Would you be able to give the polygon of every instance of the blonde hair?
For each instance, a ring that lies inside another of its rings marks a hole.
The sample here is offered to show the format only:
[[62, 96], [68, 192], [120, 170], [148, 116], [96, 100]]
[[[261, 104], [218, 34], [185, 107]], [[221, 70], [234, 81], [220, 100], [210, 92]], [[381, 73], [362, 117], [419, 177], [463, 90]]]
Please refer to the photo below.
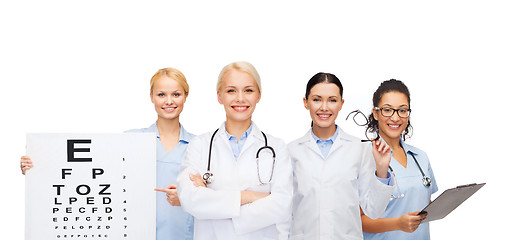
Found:
[[156, 81], [165, 76], [175, 80], [175, 81], [179, 83], [184, 90], [186, 95], [188, 96], [189, 90], [189, 86], [187, 82], [186, 78], [182, 72], [177, 69], [169, 67], [170, 68], [164, 68], [157, 71], [153, 76], [150, 81], [150, 93], [154, 92], [153, 91], [153, 88]]
[[257, 84], [259, 91], [262, 92], [261, 86], [261, 82], [260, 77], [257, 71], [253, 65], [247, 62], [243, 61], [237, 61], [239, 62], [234, 62], [225, 66], [220, 73], [218, 79], [216, 88], [218, 92], [221, 89], [223, 81], [224, 76], [227, 72], [231, 70], [235, 70], [245, 72], [251, 75]]

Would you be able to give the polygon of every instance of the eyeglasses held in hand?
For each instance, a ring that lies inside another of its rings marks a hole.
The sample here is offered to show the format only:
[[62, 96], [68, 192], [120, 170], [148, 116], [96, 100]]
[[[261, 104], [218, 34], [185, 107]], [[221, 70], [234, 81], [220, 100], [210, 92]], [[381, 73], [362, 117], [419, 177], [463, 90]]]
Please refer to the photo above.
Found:
[[[347, 121], [351, 114], [354, 114], [352, 118], [357, 125], [360, 126], [368, 126], [369, 122], [368, 118], [359, 110], [355, 110], [351, 112], [350, 112], [346, 118]], [[380, 137], [378, 130], [374, 132], [369, 132], [367, 127], [365, 131], [366, 140], [361, 140], [361, 142], [372, 142], [376, 141], [381, 138]]]

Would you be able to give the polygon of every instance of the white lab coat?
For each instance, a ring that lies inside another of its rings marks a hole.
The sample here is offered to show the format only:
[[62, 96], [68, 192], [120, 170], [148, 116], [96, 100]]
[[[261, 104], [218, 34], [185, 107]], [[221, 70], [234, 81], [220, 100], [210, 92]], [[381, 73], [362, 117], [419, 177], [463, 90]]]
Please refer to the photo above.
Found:
[[[276, 158], [271, 184], [260, 185], [259, 180], [255, 155], [259, 148], [264, 146], [264, 136], [253, 122], [252, 130], [245, 143], [237, 159], [234, 158], [230, 144], [225, 131], [225, 123], [220, 127], [213, 141], [210, 171], [214, 174], [214, 181], [206, 187], [195, 187], [189, 178], [189, 173], [198, 173], [202, 176], [207, 170], [209, 147], [212, 132], [195, 137], [188, 146], [186, 156], [182, 163], [182, 168], [177, 180], [178, 195], [183, 209], [195, 217], [194, 234], [194, 240], [207, 239], [225, 240], [230, 239], [287, 239], [289, 232], [293, 189], [292, 168], [286, 146], [284, 142], [267, 134], [268, 144], [275, 150]], [[259, 169], [263, 182], [268, 182], [272, 167], [272, 153], [268, 150], [263, 150]], [[268, 196], [252, 203], [240, 206], [242, 190], [247, 190], [266, 193], [272, 193]]]
[[359, 204], [367, 216], [377, 219], [384, 212], [393, 191], [393, 187], [380, 182], [375, 176], [375, 166], [370, 143], [361, 143], [360, 140], [346, 133], [339, 128], [338, 135], [325, 159], [310, 132], [301, 138], [291, 142], [288, 146], [294, 170], [294, 186], [293, 217], [290, 238], [295, 240], [304, 239], [363, 239]]

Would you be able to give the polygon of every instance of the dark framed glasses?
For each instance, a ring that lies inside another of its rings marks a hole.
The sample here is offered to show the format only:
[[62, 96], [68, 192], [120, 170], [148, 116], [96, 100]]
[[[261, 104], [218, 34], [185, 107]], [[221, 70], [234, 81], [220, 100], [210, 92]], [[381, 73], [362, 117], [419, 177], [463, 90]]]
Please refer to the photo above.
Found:
[[378, 107], [373, 108], [377, 111], [380, 111], [382, 116], [386, 117], [390, 117], [394, 115], [395, 111], [397, 113], [400, 118], [407, 118], [410, 116], [411, 110], [412, 109], [404, 108], [396, 109], [388, 107], [382, 107], [380, 108]]
[[[347, 115], [346, 120], [352, 115], [352, 118], [357, 125], [360, 126], [368, 126], [369, 122], [368, 118], [359, 110], [354, 110]], [[369, 132], [367, 127], [365, 133], [366, 138], [365, 140], [361, 140], [361, 142], [372, 142], [376, 141], [381, 138], [380, 137], [378, 130], [374, 132]]]

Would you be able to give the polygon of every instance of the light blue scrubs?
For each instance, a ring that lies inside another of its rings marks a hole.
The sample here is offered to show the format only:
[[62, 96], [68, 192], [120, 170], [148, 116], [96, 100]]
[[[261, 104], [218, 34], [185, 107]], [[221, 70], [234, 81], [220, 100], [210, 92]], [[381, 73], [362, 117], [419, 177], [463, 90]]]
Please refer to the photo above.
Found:
[[[393, 158], [391, 160], [390, 165], [393, 170], [399, 189], [396, 186], [392, 196], [398, 197], [404, 193], [404, 197], [396, 199], [390, 201], [382, 218], [393, 218], [398, 217], [409, 212], [414, 212], [419, 211], [429, 204], [432, 194], [438, 191], [437, 183], [434, 176], [429, 160], [425, 152], [417, 148], [407, 144], [400, 138], [401, 145], [405, 151], [407, 158], [407, 168], [403, 167], [398, 161]], [[400, 231], [393, 231], [373, 234], [364, 232], [364, 239], [387, 239], [391, 240], [404, 239], [423, 240], [430, 239], [429, 223], [421, 223], [417, 230], [412, 233]], [[413, 153], [425, 175], [431, 178], [431, 186], [427, 187], [423, 185], [422, 180], [423, 176], [409, 151]]]
[[[161, 192], [157, 192], [156, 199], [156, 232], [157, 240], [189, 240], [193, 239], [193, 232], [194, 224], [193, 217], [178, 206], [171, 206], [167, 201], [166, 193]], [[171, 184], [176, 184], [176, 179], [179, 173], [181, 163], [185, 155], [188, 143], [195, 135], [188, 133], [180, 123], [179, 143], [169, 152], [167, 152], [160, 141], [160, 137], [156, 123], [147, 128], [125, 131], [130, 133], [155, 132], [157, 135], [157, 183], [157, 188], [166, 188]]]

